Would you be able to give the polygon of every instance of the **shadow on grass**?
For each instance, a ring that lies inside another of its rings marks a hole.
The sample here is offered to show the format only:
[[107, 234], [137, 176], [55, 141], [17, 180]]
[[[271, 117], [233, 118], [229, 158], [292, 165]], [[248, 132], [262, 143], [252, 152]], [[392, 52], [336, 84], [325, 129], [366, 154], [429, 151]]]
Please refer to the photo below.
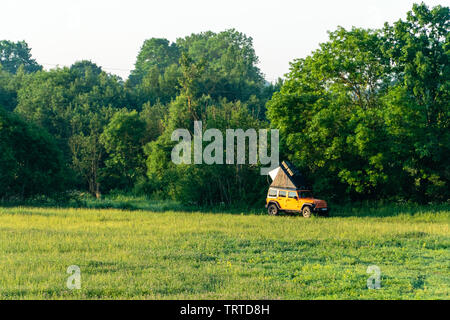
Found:
[[[168, 200], [156, 200], [145, 197], [140, 197], [121, 195], [116, 195], [112, 196], [106, 196], [101, 199], [96, 199], [90, 196], [62, 201], [45, 198], [34, 199], [25, 201], [0, 201], [0, 206], [5, 207], [15, 207], [19, 206], [40, 207], [77, 208], [96, 209], [115, 209], [133, 211], [139, 210], [157, 212], [164, 212], [168, 211], [181, 212], [193, 212], [230, 214], [243, 215], [266, 215], [267, 211], [263, 203], [259, 206], [242, 205], [230, 206], [223, 205], [205, 206], [186, 205], [176, 201]], [[383, 217], [406, 216], [412, 216], [425, 213], [430, 214], [450, 213], [450, 203], [422, 205], [411, 203], [365, 202], [363, 203], [355, 203], [344, 205], [330, 205], [331, 211], [328, 217]], [[301, 213], [281, 213], [279, 217], [292, 217], [297, 216], [302, 219]]]
[[10, 208], [15, 207], [66, 208], [93, 209], [114, 209], [132, 211], [141, 211], [164, 212], [170, 211], [179, 212], [192, 212], [211, 213], [234, 214], [254, 214], [259, 215], [267, 213], [263, 205], [259, 208], [245, 206], [241, 205], [235, 206], [218, 205], [212, 206], [200, 206], [183, 204], [179, 202], [171, 200], [159, 200], [149, 199], [145, 197], [121, 196], [104, 196], [101, 200], [86, 196], [82, 198], [72, 199], [65, 201], [60, 201], [48, 198], [31, 199], [20, 201], [0, 201], [0, 207]]

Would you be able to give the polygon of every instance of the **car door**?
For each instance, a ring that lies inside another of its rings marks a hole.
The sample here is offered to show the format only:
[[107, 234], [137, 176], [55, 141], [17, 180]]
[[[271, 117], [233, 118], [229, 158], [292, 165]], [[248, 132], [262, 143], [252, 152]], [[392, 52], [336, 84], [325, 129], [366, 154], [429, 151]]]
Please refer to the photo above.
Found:
[[293, 210], [291, 211], [299, 210], [298, 207], [298, 199], [297, 192], [295, 191], [290, 191], [288, 192], [288, 196], [286, 199], [286, 210]]
[[278, 196], [277, 200], [282, 210], [286, 209], [286, 203], [287, 195], [287, 191], [281, 190], [279, 190]]

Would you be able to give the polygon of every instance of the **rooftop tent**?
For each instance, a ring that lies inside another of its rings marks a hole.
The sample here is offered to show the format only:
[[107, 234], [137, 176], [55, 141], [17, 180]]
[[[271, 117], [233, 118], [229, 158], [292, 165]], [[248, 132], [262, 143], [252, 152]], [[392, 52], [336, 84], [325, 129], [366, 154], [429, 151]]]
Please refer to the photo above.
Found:
[[275, 187], [295, 189], [306, 189], [306, 182], [301, 174], [294, 165], [287, 161], [282, 161], [281, 166], [269, 172], [269, 174], [273, 180], [271, 187]]
[[269, 172], [269, 176], [271, 177], [272, 181], [275, 180], [276, 177], [280, 169], [280, 167], [278, 167], [274, 169]]

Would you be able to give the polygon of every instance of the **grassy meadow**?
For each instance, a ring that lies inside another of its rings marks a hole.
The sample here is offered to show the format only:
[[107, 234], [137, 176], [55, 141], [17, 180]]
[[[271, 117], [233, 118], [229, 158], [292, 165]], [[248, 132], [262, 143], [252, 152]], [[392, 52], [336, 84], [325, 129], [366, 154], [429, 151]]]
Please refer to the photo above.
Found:
[[[397, 206], [393, 207], [337, 208], [329, 218], [303, 218], [289, 215], [274, 217], [256, 213], [211, 213], [170, 210], [158, 204], [153, 211], [133, 207], [129, 210], [105, 208], [0, 207], [0, 299], [450, 299], [450, 209], [448, 205], [420, 207]], [[81, 271], [81, 290], [69, 290], [66, 285], [69, 275], [66, 271], [70, 265], [78, 265]], [[381, 289], [367, 289], [367, 267], [376, 264], [381, 270]]]

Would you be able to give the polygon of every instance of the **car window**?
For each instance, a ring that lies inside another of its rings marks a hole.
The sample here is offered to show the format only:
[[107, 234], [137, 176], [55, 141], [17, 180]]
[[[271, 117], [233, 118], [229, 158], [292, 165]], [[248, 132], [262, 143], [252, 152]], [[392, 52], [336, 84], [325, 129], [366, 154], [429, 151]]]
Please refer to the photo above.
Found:
[[275, 189], [269, 189], [268, 197], [277, 197], [277, 190]]
[[284, 191], [280, 190], [279, 193], [279, 197], [286, 197], [287, 193], [288, 192]]
[[297, 193], [295, 192], [289, 192], [289, 193], [288, 197], [291, 198], [297, 198]]

